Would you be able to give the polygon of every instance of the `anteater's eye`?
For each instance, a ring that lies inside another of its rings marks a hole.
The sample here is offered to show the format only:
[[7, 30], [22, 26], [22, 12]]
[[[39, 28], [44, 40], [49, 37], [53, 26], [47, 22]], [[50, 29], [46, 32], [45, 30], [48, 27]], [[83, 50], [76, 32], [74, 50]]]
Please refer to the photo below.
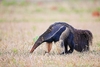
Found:
[[44, 39], [42, 36], [41, 38], [42, 42]]

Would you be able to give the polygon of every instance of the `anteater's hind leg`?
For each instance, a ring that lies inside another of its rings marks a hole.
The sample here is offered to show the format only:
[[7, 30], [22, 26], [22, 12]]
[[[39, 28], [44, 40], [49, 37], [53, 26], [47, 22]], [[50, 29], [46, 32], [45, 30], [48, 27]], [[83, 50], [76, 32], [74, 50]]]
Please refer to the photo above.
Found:
[[68, 52], [68, 53], [72, 53], [74, 50], [74, 46], [75, 48], [73, 40], [72, 42], [70, 42], [69, 46], [70, 48]]
[[[71, 53], [73, 52], [75, 47], [74, 38], [73, 34], [70, 32], [69, 36], [64, 40], [65, 52], [66, 54]], [[68, 51], [68, 47], [69, 45], [69, 49]]]
[[68, 44], [70, 48], [68, 52], [68, 53], [72, 53], [73, 52], [75, 47], [74, 38], [72, 33], [71, 32], [68, 38]]

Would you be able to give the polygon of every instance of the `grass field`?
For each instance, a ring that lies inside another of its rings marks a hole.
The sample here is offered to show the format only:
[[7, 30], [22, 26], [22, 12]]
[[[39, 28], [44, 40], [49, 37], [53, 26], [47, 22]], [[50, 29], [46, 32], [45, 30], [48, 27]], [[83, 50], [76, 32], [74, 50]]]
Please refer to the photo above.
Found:
[[[55, 2], [46, 3], [42, 2], [34, 3], [28, 3], [30, 4], [22, 3], [21, 4], [11, 3], [7, 4], [6, 2], [0, 3], [0, 67], [100, 67], [100, 26], [100, 16], [98, 17], [94, 17], [92, 14], [93, 11], [99, 11], [100, 13], [100, 4], [99, 0], [96, 1], [98, 2], [93, 2], [92, 0], [84, 2], [85, 1], [76, 1], [72, 0], [72, 2], [67, 1], [63, 2], [59, 2], [55, 3]], [[93, 45], [90, 46], [90, 51], [81, 53], [75, 51], [71, 54], [65, 55], [58, 55], [53, 53], [55, 49], [56, 49], [54, 44], [53, 43], [53, 48], [50, 55], [48, 54], [44, 55], [44, 52], [46, 49], [45, 43], [44, 43], [36, 49], [34, 53], [30, 54], [29, 52], [38, 36], [42, 34], [52, 23], [56, 22], [59, 21], [64, 21], [68, 23], [74, 27], [78, 29], [86, 29], [90, 30], [93, 34]]]

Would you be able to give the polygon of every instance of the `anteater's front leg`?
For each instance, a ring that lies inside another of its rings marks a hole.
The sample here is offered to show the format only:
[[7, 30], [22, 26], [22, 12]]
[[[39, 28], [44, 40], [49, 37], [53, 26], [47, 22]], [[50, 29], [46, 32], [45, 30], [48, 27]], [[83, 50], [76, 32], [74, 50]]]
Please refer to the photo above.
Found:
[[47, 53], [49, 53], [51, 51], [52, 47], [52, 42], [50, 43], [45, 44], [47, 45], [47, 51], [48, 49]]

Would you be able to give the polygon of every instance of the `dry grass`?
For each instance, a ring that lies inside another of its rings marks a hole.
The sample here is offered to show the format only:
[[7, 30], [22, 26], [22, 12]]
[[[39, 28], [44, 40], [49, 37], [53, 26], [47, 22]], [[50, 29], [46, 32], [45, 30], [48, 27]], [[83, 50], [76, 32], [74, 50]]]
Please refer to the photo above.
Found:
[[[19, 6], [15, 5], [15, 6], [4, 6], [0, 4], [0, 8], [3, 10], [0, 10], [0, 48], [0, 67], [100, 67], [100, 31], [99, 33], [100, 27], [100, 21], [96, 21], [97, 18], [91, 16], [91, 13], [90, 13], [86, 11], [82, 13], [70, 12], [70, 7], [67, 5], [63, 3], [62, 5], [60, 2], [60, 5], [65, 6], [69, 8], [69, 12], [68, 15], [64, 9], [60, 7], [60, 13], [59, 11], [51, 10], [49, 9], [52, 7], [49, 3], [49, 5], [46, 4], [42, 5], [43, 8], [49, 8], [45, 11], [40, 9], [40, 7], [40, 6], [37, 6], [39, 9], [33, 8], [35, 9], [31, 9], [37, 5]], [[86, 29], [90, 30], [93, 34], [94, 39], [93, 40], [93, 44], [94, 45], [90, 46], [91, 50], [87, 52], [80, 53], [75, 51], [71, 54], [67, 55], [60, 55], [54, 54], [55, 46], [54, 44], [50, 55], [48, 54], [44, 55], [44, 51], [46, 50], [45, 43], [44, 43], [36, 49], [34, 53], [30, 54], [29, 52], [32, 47], [34, 43], [34, 38], [35, 38], [42, 34], [54, 21], [68, 21], [69, 24], [76, 28], [81, 29]], [[87, 8], [86, 5], [80, 6], [76, 8], [84, 7], [85, 10]], [[92, 7], [89, 7], [94, 4], [90, 2], [87, 2], [90, 6], [87, 7], [90, 8]], [[57, 8], [60, 6], [53, 4], [53, 6], [57, 6]], [[33, 11], [36, 9], [36, 12]], [[96, 6], [98, 7], [98, 3]], [[16, 7], [16, 11], [14, 8]], [[80, 1], [79, 4], [81, 4]], [[75, 2], [74, 5], [76, 4]], [[14, 20], [15, 19], [17, 20]], [[25, 20], [26, 19], [28, 20]], [[66, 20], [67, 19], [69, 20]]]
[[[92, 31], [94, 35], [95, 33], [94, 38], [93, 45], [91, 47], [91, 51], [82, 53], [77, 53], [79, 52], [74, 51], [74, 53], [67, 55], [61, 55], [63, 56], [54, 54], [46, 55], [42, 55], [44, 54], [44, 50], [46, 50], [45, 43], [41, 45], [41, 46], [37, 48], [35, 52], [32, 54], [29, 53], [30, 50], [33, 45], [33, 41], [32, 39], [36, 36], [40, 35], [44, 30], [45, 31], [50, 24], [49, 23], [45, 23], [46, 27], [45, 28], [43, 23], [35, 23], [37, 24], [31, 23], [0, 23], [0, 35], [1, 33], [0, 37], [1, 41], [0, 42], [0, 66], [3, 67], [95, 67], [93, 66], [98, 67], [100, 66], [100, 46], [97, 45], [98, 41], [99, 43], [100, 41], [99, 35], [100, 36], [98, 32], [99, 28], [96, 29], [95, 26], [96, 25], [96, 27], [99, 27], [100, 23], [97, 24], [98, 23], [93, 23], [93, 25], [94, 26], [90, 27], [89, 26], [90, 23], [85, 23], [86, 25], [84, 26], [84, 23], [78, 23], [77, 24], [81, 25], [80, 27], [83, 27], [87, 28], [89, 27], [91, 31]], [[33, 28], [35, 25], [37, 28], [35, 31]], [[69, 23], [74, 25], [77, 27], [77, 25], [75, 25], [76, 23], [71, 23]], [[37, 29], [42, 29], [43, 31], [41, 31]], [[54, 50], [53, 48], [52, 52]], [[42, 26], [44, 27], [41, 27]], [[37, 34], [38, 33], [40, 34]]]

